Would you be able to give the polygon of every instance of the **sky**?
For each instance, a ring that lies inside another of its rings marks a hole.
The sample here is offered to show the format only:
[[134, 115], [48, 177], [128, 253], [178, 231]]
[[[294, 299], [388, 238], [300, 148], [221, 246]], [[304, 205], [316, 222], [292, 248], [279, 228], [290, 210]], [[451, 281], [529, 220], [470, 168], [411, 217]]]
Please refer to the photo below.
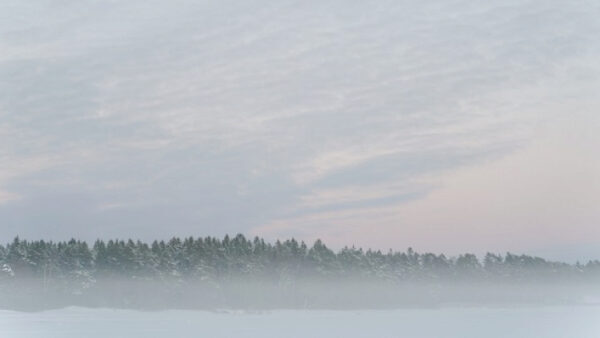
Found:
[[466, 252], [520, 252], [569, 261], [600, 258], [600, 3], [595, 1], [518, 0], [506, 1], [421, 0], [267, 1], [130, 1], [4, 0], [0, 5], [0, 241], [9, 242], [15, 235], [28, 239], [110, 238], [167, 239], [173, 236], [219, 236], [238, 233], [272, 240], [293, 237], [312, 243], [318, 237], [334, 248], [353, 245], [367, 248], [443, 252], [451, 255]]

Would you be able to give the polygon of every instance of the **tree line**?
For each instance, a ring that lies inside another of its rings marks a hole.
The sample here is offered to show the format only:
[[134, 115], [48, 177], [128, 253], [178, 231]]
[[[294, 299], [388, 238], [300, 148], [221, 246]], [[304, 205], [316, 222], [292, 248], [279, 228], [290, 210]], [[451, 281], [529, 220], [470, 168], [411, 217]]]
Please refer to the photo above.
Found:
[[404, 252], [394, 251], [365, 250], [349, 246], [335, 252], [318, 239], [311, 247], [294, 239], [270, 243], [257, 237], [251, 240], [239, 234], [234, 237], [177, 238], [149, 243], [131, 240], [98, 240], [91, 245], [84, 241], [75, 240], [55, 242], [42, 240], [29, 241], [16, 238], [9, 244], [0, 246], [0, 283], [25, 278], [49, 281], [65, 279], [78, 281], [83, 285], [91, 284], [102, 278], [113, 278], [177, 280], [198, 279], [208, 281], [226, 280], [234, 277], [263, 278], [282, 281], [292, 278], [340, 278], [347, 277], [393, 281], [465, 279], [515, 280], [542, 279], [585, 279], [598, 277], [600, 273], [600, 260], [590, 261], [585, 264], [571, 264], [550, 261], [537, 257], [507, 253], [503, 255], [488, 253], [481, 259], [472, 254], [464, 254], [450, 258], [442, 254], [418, 253], [410, 248]]

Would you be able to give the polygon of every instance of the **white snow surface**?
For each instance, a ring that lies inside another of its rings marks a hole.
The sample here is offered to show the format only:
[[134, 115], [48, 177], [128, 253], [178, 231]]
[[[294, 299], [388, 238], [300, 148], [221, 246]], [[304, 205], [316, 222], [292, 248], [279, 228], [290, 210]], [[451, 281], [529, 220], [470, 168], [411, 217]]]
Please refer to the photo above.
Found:
[[600, 337], [600, 305], [588, 306], [536, 307], [506, 308], [485, 308], [459, 307], [432, 309], [408, 309], [373, 311], [280, 310], [256, 313], [228, 311], [216, 312], [176, 310], [149, 312], [127, 310], [71, 308], [34, 313], [0, 311], [0, 337], [15, 338], [59, 337], [63, 338], [78, 337], [259, 337], [434, 337], [488, 338], [501, 337], [561, 337], [595, 338]]

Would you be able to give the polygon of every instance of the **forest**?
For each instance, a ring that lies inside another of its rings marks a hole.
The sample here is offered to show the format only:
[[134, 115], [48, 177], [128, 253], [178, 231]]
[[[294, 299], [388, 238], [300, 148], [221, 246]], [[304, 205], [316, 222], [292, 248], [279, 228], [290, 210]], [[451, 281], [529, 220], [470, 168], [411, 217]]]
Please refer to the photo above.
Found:
[[449, 258], [442, 254], [419, 253], [410, 248], [404, 252], [375, 250], [347, 247], [335, 252], [318, 239], [311, 247], [294, 239], [271, 243], [259, 238], [249, 239], [239, 234], [234, 237], [177, 238], [149, 243], [131, 240], [98, 240], [91, 245], [84, 241], [75, 240], [56, 242], [39, 240], [29, 241], [16, 238], [10, 243], [0, 247], [0, 291], [3, 295], [3, 307], [33, 309], [73, 305], [135, 307], [191, 307], [195, 308], [242, 307], [250, 303], [254, 307], [360, 307], [399, 306], [459, 301], [478, 302], [483, 300], [544, 301], [551, 299], [541, 289], [550, 286], [557, 301], [572, 300], [573, 292], [557, 295], [556, 290], [564, 290], [564, 285], [597, 285], [600, 280], [600, 261], [569, 264], [526, 255], [488, 253], [480, 259], [473, 254], [464, 254]]

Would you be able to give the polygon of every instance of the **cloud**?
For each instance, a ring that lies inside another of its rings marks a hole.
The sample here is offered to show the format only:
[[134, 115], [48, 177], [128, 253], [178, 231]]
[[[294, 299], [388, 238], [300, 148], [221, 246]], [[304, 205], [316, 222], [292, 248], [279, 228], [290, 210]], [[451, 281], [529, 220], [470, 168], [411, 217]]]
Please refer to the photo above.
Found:
[[[394, 219], [397, 207], [426, 200], [445, 188], [447, 172], [475, 169], [495, 159], [504, 158], [536, 141], [542, 124], [560, 121], [565, 112], [594, 111], [598, 76], [597, 10], [585, 4], [541, 1], [505, 3], [411, 2], [268, 2], [260, 0], [241, 3], [158, 2], [90, 3], [5, 2], [0, 7], [0, 46], [3, 51], [0, 61], [0, 184], [0, 201], [19, 196], [0, 207], [0, 217], [9, 224], [0, 231], [2, 238], [22, 231], [34, 236], [76, 237], [121, 236], [160, 236], [238, 232], [283, 236], [300, 233], [309, 238], [347, 231], [341, 238], [357, 241], [378, 212], [378, 219]], [[387, 229], [369, 244], [387, 244]], [[576, 113], [575, 121], [589, 121], [589, 114]], [[568, 133], [580, 133], [581, 125]]]
[[5, 191], [0, 191], [0, 205], [6, 203], [10, 201], [17, 200], [19, 199], [19, 196], [9, 192]]
[[[256, 229], [254, 233], [268, 233], [272, 238], [285, 237], [290, 234], [308, 240], [320, 238], [337, 247], [348, 244], [384, 248], [415, 247], [419, 249], [457, 254], [467, 251], [483, 254], [487, 251], [523, 251], [540, 254], [548, 254], [556, 259], [582, 260], [595, 258], [600, 252], [591, 248], [598, 245], [600, 213], [596, 206], [600, 201], [600, 161], [595, 154], [600, 144], [596, 131], [600, 124], [600, 120], [595, 112], [583, 109], [574, 114], [567, 114], [537, 129], [536, 137], [521, 149], [471, 165], [445, 170], [442, 174], [422, 175], [420, 183], [428, 182], [434, 189], [410, 199], [355, 208], [317, 210], [313, 213], [279, 219]], [[306, 197], [316, 205], [326, 205], [330, 201], [352, 199], [352, 189], [337, 193], [328, 192]], [[372, 193], [362, 193], [367, 197], [378, 197]], [[579, 102], [585, 108], [591, 102]], [[576, 251], [578, 242], [583, 246]], [[376, 192], [386, 192], [383, 187]]]

